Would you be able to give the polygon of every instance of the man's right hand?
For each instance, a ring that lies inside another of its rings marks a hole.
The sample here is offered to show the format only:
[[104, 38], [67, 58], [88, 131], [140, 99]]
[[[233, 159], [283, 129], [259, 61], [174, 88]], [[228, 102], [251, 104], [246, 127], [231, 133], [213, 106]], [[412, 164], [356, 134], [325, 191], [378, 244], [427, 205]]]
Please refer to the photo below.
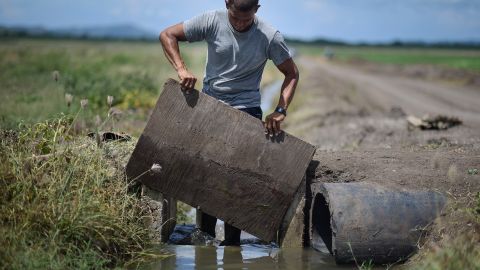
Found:
[[179, 69], [177, 73], [180, 80], [181, 88], [184, 91], [192, 89], [194, 89], [197, 78], [190, 72], [185, 68], [181, 68], [183, 69]]
[[194, 88], [197, 78], [191, 73], [187, 69], [180, 55], [180, 52], [178, 44], [179, 41], [187, 41], [183, 25], [183, 23], [180, 23], [169, 27], [162, 31], [159, 37], [165, 54], [167, 58], [177, 72], [180, 82], [182, 91], [187, 91]]

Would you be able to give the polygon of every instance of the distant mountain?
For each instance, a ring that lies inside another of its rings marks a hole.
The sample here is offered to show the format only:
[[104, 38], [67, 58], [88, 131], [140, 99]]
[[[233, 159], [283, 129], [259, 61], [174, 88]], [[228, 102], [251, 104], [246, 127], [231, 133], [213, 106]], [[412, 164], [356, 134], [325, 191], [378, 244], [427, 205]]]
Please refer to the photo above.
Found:
[[[45, 38], [61, 38], [84, 39], [100, 39], [123, 40], [158, 40], [158, 33], [146, 30], [131, 24], [118, 24], [118, 25], [86, 27], [76, 27], [57, 29], [49, 29], [42, 27], [6, 27], [0, 26], [0, 39], [5, 38], [32, 37]], [[287, 38], [288, 42], [294, 44], [301, 44], [323, 46], [376, 46], [399, 47], [426, 47], [451, 48], [480, 49], [480, 41], [475, 40], [471, 41], [443, 41], [433, 42], [411, 41], [402, 41], [400, 40], [388, 42], [374, 42], [354, 43], [325, 38], [319, 38], [306, 40], [304, 39]]]
[[437, 48], [468, 49], [480, 49], [480, 41], [474, 41], [476, 40], [468, 41], [441, 41], [435, 42], [413, 41], [404, 41], [398, 40], [387, 42], [347, 42], [338, 40], [321, 38], [309, 40], [296, 39], [287, 37], [286, 40], [289, 43], [293, 44], [306, 45], [329, 46], [357, 46], [390, 47], [419, 48]]
[[49, 37], [81, 38], [94, 39], [130, 39], [135, 40], [139, 39], [148, 40], [158, 39], [158, 34], [146, 30], [134, 25], [128, 24], [121, 24], [119, 25], [88, 27], [77, 27], [57, 29], [48, 29], [41, 27], [0, 27], [0, 36], [26, 36]]
[[133, 25], [125, 24], [120, 25], [106, 26], [91, 27], [79, 28], [69, 28], [63, 29], [53, 30], [53, 32], [61, 35], [70, 35], [76, 37], [103, 38], [138, 39], [150, 39], [157, 38], [156, 34], [145, 30], [139, 27]]

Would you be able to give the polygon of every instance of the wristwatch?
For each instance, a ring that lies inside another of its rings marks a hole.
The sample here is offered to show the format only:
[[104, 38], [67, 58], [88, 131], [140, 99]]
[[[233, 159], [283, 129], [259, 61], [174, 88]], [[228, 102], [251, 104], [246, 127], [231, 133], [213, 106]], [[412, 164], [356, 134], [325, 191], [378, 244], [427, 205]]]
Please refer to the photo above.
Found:
[[286, 109], [285, 109], [281, 107], [276, 107], [275, 112], [277, 112], [283, 114], [285, 116], [287, 116], [287, 112]]

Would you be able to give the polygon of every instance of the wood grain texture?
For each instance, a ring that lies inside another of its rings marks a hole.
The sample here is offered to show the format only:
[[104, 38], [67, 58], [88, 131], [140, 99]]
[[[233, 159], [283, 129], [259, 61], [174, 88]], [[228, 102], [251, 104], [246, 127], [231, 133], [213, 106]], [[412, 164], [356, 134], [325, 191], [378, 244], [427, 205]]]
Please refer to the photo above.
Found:
[[[285, 133], [274, 140], [266, 137], [261, 121], [245, 113], [224, 104], [211, 97], [197, 91], [186, 94], [180, 90], [180, 85], [174, 80], [170, 80], [165, 83], [164, 89], [127, 165], [127, 174], [130, 179], [138, 177], [140, 182], [170, 197], [183, 201], [223, 220], [264, 240], [273, 241], [284, 216], [293, 199], [315, 150], [314, 146]], [[163, 167], [160, 173], [147, 172], [155, 162]]]

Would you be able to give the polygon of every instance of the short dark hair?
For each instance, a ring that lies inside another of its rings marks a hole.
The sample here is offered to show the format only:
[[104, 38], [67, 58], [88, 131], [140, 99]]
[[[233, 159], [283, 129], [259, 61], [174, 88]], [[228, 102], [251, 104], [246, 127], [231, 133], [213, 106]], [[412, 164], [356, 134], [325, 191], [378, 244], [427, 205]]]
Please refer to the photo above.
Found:
[[258, 6], [259, 0], [229, 0], [229, 1], [236, 9], [241, 11], [246, 12], [250, 11]]

